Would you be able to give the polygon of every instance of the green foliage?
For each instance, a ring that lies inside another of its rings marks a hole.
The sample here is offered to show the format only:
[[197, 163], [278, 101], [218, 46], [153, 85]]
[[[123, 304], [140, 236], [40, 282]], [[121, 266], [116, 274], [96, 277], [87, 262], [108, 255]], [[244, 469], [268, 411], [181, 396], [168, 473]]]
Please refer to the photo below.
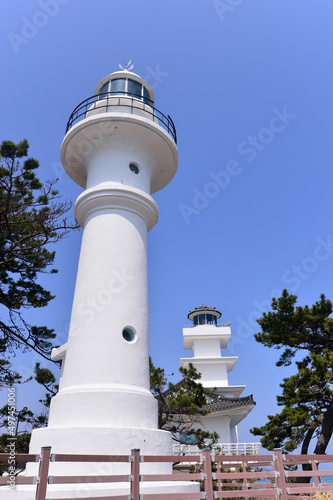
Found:
[[[10, 430], [10, 437], [16, 437], [22, 434], [28, 434], [31, 429], [37, 428], [45, 426], [47, 422], [47, 418], [45, 414], [39, 415], [34, 415], [27, 407], [23, 407], [20, 411], [8, 405], [3, 406], [5, 407], [0, 408], [0, 427], [4, 427], [8, 430]], [[21, 431], [22, 424], [26, 427]]]
[[326, 299], [324, 295], [321, 295], [320, 300], [311, 307], [307, 306], [302, 307], [300, 306], [295, 307], [297, 296], [288, 294], [287, 290], [283, 290], [281, 297], [272, 299], [272, 311], [263, 314], [262, 318], [258, 319], [262, 332], [256, 334], [255, 339], [259, 342], [268, 347], [278, 349], [285, 348], [276, 366], [287, 366], [291, 364], [293, 358], [297, 352], [303, 350], [320, 354], [325, 348], [333, 350], [333, 319], [329, 317], [332, 313], [332, 302]]
[[333, 320], [329, 317], [332, 313], [332, 303], [321, 294], [320, 300], [311, 306], [296, 306], [297, 297], [284, 290], [280, 299], [272, 299], [272, 311], [265, 313], [258, 321], [263, 331], [255, 335], [256, 340], [269, 348], [284, 349], [278, 361], [276, 366], [289, 366], [296, 354], [305, 356], [295, 363], [297, 370], [296, 374], [284, 379], [281, 385], [282, 394], [277, 396], [278, 405], [283, 407], [280, 413], [268, 416], [268, 421], [264, 426], [252, 428], [251, 432], [255, 435], [263, 436], [260, 443], [267, 449], [282, 448], [289, 453], [302, 444], [302, 453], [307, 453], [311, 438], [318, 438], [314, 453], [324, 453], [331, 437], [333, 428], [333, 393], [332, 389], [333, 375]]
[[[26, 433], [22, 433], [16, 437], [15, 444], [15, 449], [16, 453], [29, 453], [29, 446], [31, 435], [31, 434]], [[0, 437], [0, 453], [7, 453], [9, 452], [8, 445], [10, 442], [11, 435], [9, 434], [2, 434]]]
[[[52, 372], [46, 368], [41, 368], [40, 363], [36, 363], [34, 370], [35, 375], [34, 379], [40, 384], [44, 386], [47, 391], [45, 398], [39, 401], [44, 405], [44, 411], [40, 414], [35, 414], [26, 407], [18, 410], [13, 406], [7, 404], [2, 408], [0, 408], [0, 427], [6, 428], [9, 433], [0, 435], [0, 452], [5, 453], [11, 438], [15, 438], [15, 447], [16, 453], [28, 453], [29, 443], [32, 429], [43, 427], [47, 425], [48, 417], [48, 411], [50, 404], [51, 397], [57, 393], [58, 387], [55, 383], [55, 378]], [[0, 464], [0, 473], [6, 469], [6, 464]], [[22, 431], [22, 423], [25, 427]]]
[[[23, 433], [18, 435], [15, 439], [15, 454], [24, 453], [29, 453], [29, 446], [31, 435], [27, 433]], [[2, 434], [0, 437], [0, 453], [10, 453], [10, 448], [8, 447], [10, 443], [13, 443], [11, 434]], [[18, 475], [25, 468], [25, 464], [21, 464], [15, 463], [15, 475]], [[8, 468], [8, 462], [2, 462], [0, 465], [0, 476], [2, 476], [4, 472], [7, 472]]]
[[44, 406], [48, 409], [50, 405], [51, 397], [57, 394], [59, 386], [55, 384], [56, 380], [54, 374], [48, 369], [40, 367], [40, 363], [36, 363], [34, 370], [35, 376], [35, 380], [40, 384], [44, 386], [47, 391], [45, 395], [45, 399], [39, 400]]
[[209, 413], [204, 407], [206, 400], [212, 393], [212, 391], [203, 387], [199, 381], [201, 376], [191, 363], [188, 369], [180, 368], [180, 372], [183, 376], [182, 380], [176, 384], [167, 381], [163, 369], [154, 366], [150, 358], [150, 375], [151, 391], [158, 402], [158, 427], [171, 432], [175, 440], [181, 443], [186, 442], [181, 439], [184, 434], [194, 442], [201, 448], [211, 446], [216, 443], [219, 436], [217, 433], [211, 433], [202, 429], [196, 428], [195, 424], [200, 424], [203, 416]]
[[[22, 383], [22, 376], [18, 373], [13, 370], [10, 361], [7, 359], [0, 359], [0, 384], [2, 383], [1, 382], [9, 386], [11, 386], [16, 383]], [[2, 348], [1, 338], [0, 340], [0, 352], [4, 352], [5, 349]]]
[[25, 139], [18, 144], [8, 141], [3, 141], [0, 146], [1, 163], [0, 168], [0, 304], [2, 305], [0, 323], [0, 351], [4, 356], [4, 360], [0, 364], [0, 383], [8, 385], [22, 381], [20, 375], [13, 370], [7, 356], [19, 349], [23, 351], [32, 350], [49, 360], [55, 333], [45, 326], [35, 326], [27, 323], [22, 312], [27, 309], [45, 307], [54, 296], [37, 282], [40, 273], [51, 273], [56, 271], [50, 268], [54, 260], [55, 252], [48, 249], [49, 244], [57, 242], [76, 226], [70, 225], [64, 216], [71, 207], [71, 203], [59, 202], [59, 197], [54, 187], [55, 181], [46, 181], [44, 185], [35, 175], [40, 163], [35, 158], [24, 158], [28, 156], [29, 142]]

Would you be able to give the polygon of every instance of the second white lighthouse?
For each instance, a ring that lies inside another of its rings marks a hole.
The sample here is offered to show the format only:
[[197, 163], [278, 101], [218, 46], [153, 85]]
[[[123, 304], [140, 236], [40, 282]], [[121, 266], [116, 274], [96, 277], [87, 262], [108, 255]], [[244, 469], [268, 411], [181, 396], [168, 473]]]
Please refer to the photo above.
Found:
[[61, 159], [68, 176], [85, 189], [74, 204], [76, 217], [83, 229], [82, 241], [68, 343], [53, 351], [53, 357], [63, 361], [58, 395], [52, 398], [48, 428], [33, 431], [30, 452], [38, 452], [41, 446], [50, 445], [54, 453], [123, 454], [135, 447], [149, 454], [171, 454], [171, 438], [169, 433], [157, 429], [157, 403], [150, 391], [148, 349], [147, 233], [158, 220], [158, 208], [151, 194], [165, 187], [176, 173], [178, 161], [175, 130], [172, 120], [154, 108], [154, 95], [148, 84], [136, 74], [125, 70], [111, 74], [100, 81], [93, 96], [79, 105], [71, 115], [61, 149]]

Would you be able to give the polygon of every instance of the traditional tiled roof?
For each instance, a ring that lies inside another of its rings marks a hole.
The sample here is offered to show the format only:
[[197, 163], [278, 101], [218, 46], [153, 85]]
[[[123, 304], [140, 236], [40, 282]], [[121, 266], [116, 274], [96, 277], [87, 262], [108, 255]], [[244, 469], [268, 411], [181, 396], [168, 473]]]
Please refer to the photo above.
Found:
[[190, 319], [192, 319], [192, 315], [195, 313], [197, 314], [202, 313], [211, 313], [217, 316], [217, 318], [220, 318], [222, 314], [221, 312], [214, 307], [205, 306], [203, 302], [202, 305], [190, 311], [189, 310], [188, 317]]
[[253, 395], [245, 396], [247, 397], [231, 398], [221, 396], [215, 393], [210, 398], [210, 402], [206, 404], [203, 408], [205, 410], [209, 410], [212, 412], [219, 412], [223, 411], [236, 409], [248, 406], [255, 407], [256, 403], [253, 399]]
[[[216, 412], [221, 412], [229, 410], [234, 410], [242, 408], [249, 407], [253, 408], [257, 403], [253, 400], [253, 395], [242, 397], [234, 398], [222, 396], [215, 392], [209, 396], [210, 401], [202, 407], [205, 411]], [[182, 384], [185, 378], [183, 378], [174, 384], [176, 386]], [[170, 390], [166, 390], [163, 394], [167, 394]]]

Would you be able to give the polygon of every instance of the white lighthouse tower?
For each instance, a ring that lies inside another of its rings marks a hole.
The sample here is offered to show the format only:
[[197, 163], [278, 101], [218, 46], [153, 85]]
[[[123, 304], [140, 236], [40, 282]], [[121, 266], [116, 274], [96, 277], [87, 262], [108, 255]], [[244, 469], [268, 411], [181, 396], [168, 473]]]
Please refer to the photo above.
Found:
[[[158, 221], [158, 207], [151, 194], [165, 187], [175, 175], [178, 162], [175, 128], [171, 119], [154, 108], [154, 95], [148, 83], [126, 68], [103, 78], [97, 85], [94, 96], [81, 103], [71, 115], [61, 149], [61, 160], [68, 175], [84, 190], [75, 203], [75, 215], [83, 230], [82, 243], [68, 339], [66, 344], [53, 351], [53, 358], [62, 360], [59, 393], [52, 398], [48, 428], [33, 431], [30, 452], [37, 454], [42, 446], [52, 446], [53, 453], [100, 454], [128, 454], [132, 448], [140, 448], [143, 454], [172, 454], [171, 434], [157, 429], [157, 403], [150, 392], [148, 347], [147, 233]], [[71, 475], [67, 463], [66, 470], [57, 472]]]
[[[180, 366], [187, 368], [191, 362], [201, 375], [200, 381], [205, 388], [210, 388], [213, 392], [204, 408], [210, 412], [203, 418], [201, 427], [211, 432], [216, 431], [219, 435], [219, 443], [217, 447], [223, 450], [225, 454], [243, 453], [258, 454], [258, 443], [239, 443], [237, 426], [249, 413], [256, 406], [252, 396], [240, 397], [246, 385], [228, 385], [228, 373], [233, 369], [238, 358], [237, 356], [221, 356], [221, 350], [227, 347], [231, 334], [230, 323], [218, 323], [222, 313], [214, 307], [209, 307], [203, 304], [189, 312], [188, 319], [192, 321], [192, 325], [183, 329], [183, 348], [193, 350], [193, 357], [180, 359]], [[176, 447], [181, 452], [186, 451], [187, 446]]]

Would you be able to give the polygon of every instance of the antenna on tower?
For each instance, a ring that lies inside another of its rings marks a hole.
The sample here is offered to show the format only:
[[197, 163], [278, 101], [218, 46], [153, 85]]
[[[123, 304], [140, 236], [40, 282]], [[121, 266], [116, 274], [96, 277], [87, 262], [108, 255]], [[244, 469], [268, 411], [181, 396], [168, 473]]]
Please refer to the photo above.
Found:
[[124, 67], [119, 64], [119, 67], [124, 71], [130, 71], [132, 68], [133, 70], [134, 64], [131, 65], [131, 59], [128, 63], [126, 62], [124, 63]]

